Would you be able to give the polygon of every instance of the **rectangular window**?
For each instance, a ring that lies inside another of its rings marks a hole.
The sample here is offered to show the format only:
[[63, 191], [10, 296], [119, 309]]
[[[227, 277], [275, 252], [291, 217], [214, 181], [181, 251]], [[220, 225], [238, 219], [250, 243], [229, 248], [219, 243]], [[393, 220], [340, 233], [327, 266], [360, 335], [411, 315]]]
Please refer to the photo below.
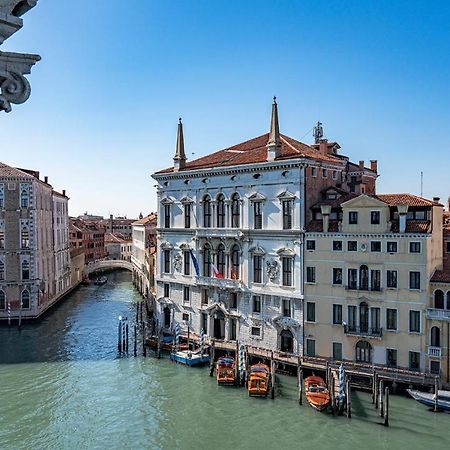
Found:
[[409, 288], [419, 290], [420, 288], [420, 272], [415, 271], [411, 271], [410, 273], [409, 271]]
[[371, 286], [371, 291], [381, 291], [381, 271], [379, 270], [371, 270], [371, 278], [370, 282]]
[[332, 176], [333, 180], [337, 180], [338, 178], [338, 171], [334, 170], [333, 171]]
[[328, 177], [328, 173], [327, 169], [322, 169], [322, 176], [323, 178], [327, 178]]
[[282, 260], [282, 282], [283, 286], [292, 286], [293, 276], [292, 278], [292, 273], [293, 259], [290, 257], [283, 257]]
[[203, 330], [206, 335], [207, 333], [208, 326], [207, 328], [208, 322], [208, 314], [206, 313], [201, 313], [201, 319], [200, 326]]
[[333, 251], [342, 251], [342, 241], [338, 240], [334, 241], [333, 242]]
[[237, 333], [236, 332], [236, 319], [230, 319], [229, 324], [229, 340], [235, 341]]
[[259, 202], [254, 202], [253, 206], [254, 218], [254, 229], [262, 229], [262, 202], [258, 201]]
[[358, 212], [354, 211], [350, 211], [349, 214], [349, 224], [357, 224], [358, 222]]
[[349, 305], [348, 308], [348, 327], [350, 331], [352, 331], [356, 330], [357, 322], [357, 307], [353, 305]]
[[386, 282], [387, 284], [387, 288], [397, 288], [397, 271], [395, 270], [387, 270], [387, 278]]
[[378, 211], [371, 211], [371, 224], [380, 224], [380, 212]]
[[388, 308], [387, 310], [386, 308], [386, 326], [387, 330], [397, 330], [397, 310]]
[[184, 286], [183, 289], [183, 301], [186, 305], [186, 303], [190, 303], [190, 287], [188, 286]]
[[204, 288], [201, 292], [201, 304], [204, 305], [208, 305], [209, 303], [209, 290]]
[[307, 240], [306, 243], [306, 247], [308, 251], [314, 251], [316, 248], [316, 241], [314, 240]]
[[315, 307], [315, 303], [313, 302], [307, 302], [307, 321], [310, 322], [315, 322], [316, 320]]
[[311, 173], [312, 177], [317, 177], [317, 168], [313, 167], [311, 169]]
[[411, 253], [420, 253], [421, 251], [421, 243], [419, 242], [410, 242], [409, 247], [410, 254]]
[[164, 297], [169, 298], [170, 296], [170, 285], [168, 283], [164, 283], [163, 287], [164, 291]]
[[430, 362], [430, 371], [432, 374], [439, 375], [440, 373], [440, 361], [436, 361], [432, 360]]
[[283, 317], [292, 317], [291, 310], [291, 301], [287, 299], [283, 299], [282, 302], [282, 313]]
[[378, 307], [371, 307], [370, 309], [371, 323], [372, 333], [376, 335], [380, 335], [381, 331], [380, 312], [380, 308]]
[[342, 268], [333, 268], [333, 284], [336, 285], [342, 285]]
[[315, 267], [307, 267], [306, 270], [307, 270], [306, 275], [306, 282], [311, 283], [315, 283], [316, 281], [316, 276]]
[[283, 229], [292, 229], [293, 200], [283, 200], [282, 203], [283, 223]]
[[257, 314], [261, 313], [261, 297], [259, 296], [253, 296], [252, 308], [252, 312]]
[[170, 228], [171, 223], [171, 205], [169, 204], [165, 204], [164, 207], [164, 228]]
[[334, 325], [338, 325], [342, 324], [342, 305], [337, 304], [333, 304], [333, 323]]
[[315, 348], [315, 340], [313, 339], [307, 339], [306, 342], [306, 350], [307, 356], [309, 356], [313, 357], [316, 355]]
[[258, 255], [254, 255], [253, 258], [253, 281], [256, 283], [262, 283], [262, 256]]
[[163, 266], [164, 273], [170, 273], [170, 250], [165, 250], [163, 251], [164, 261], [164, 268]]
[[187, 313], [183, 313], [182, 316], [182, 320], [186, 322], [189, 322], [189, 314]]
[[418, 311], [410, 310], [409, 315], [409, 331], [412, 332], [420, 333], [421, 326], [420, 321], [420, 311]]
[[191, 205], [190, 203], [186, 203], [184, 206], [184, 218], [185, 228], [191, 228]]
[[447, 241], [446, 244], [446, 252], [449, 253], [450, 253], [450, 241]]
[[371, 241], [371, 252], [381, 252], [381, 242], [379, 241]]
[[234, 309], [235, 310], [237, 309], [238, 297], [238, 293], [234, 292], [233, 291], [230, 295], [230, 309]]
[[348, 269], [348, 289], [357, 289], [357, 269]]
[[395, 349], [386, 349], [386, 365], [393, 368], [397, 367], [397, 350]]
[[390, 253], [397, 253], [398, 246], [397, 242], [393, 241], [388, 241], [387, 244], [387, 252]]
[[184, 251], [184, 275], [190, 275], [190, 266], [191, 268], [190, 259], [191, 261], [190, 251]]
[[255, 337], [260, 337], [261, 335], [261, 328], [259, 327], [251, 327], [251, 335]]
[[333, 359], [339, 361], [343, 360], [342, 355], [342, 343], [337, 343], [333, 342]]
[[357, 241], [348, 241], [347, 244], [347, 250], [350, 251], [357, 251]]
[[419, 371], [420, 369], [420, 353], [418, 352], [414, 352], [410, 351], [409, 354], [409, 368], [410, 370]]

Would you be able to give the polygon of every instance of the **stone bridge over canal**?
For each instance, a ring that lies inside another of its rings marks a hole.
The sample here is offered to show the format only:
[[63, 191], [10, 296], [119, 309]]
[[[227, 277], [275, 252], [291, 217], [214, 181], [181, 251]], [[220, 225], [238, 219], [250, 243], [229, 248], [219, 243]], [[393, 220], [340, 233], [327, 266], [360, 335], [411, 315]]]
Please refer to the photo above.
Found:
[[128, 261], [122, 260], [100, 260], [95, 262], [89, 263], [86, 267], [86, 274], [89, 275], [95, 272], [113, 270], [118, 270], [123, 269], [127, 270], [132, 271], [132, 263]]

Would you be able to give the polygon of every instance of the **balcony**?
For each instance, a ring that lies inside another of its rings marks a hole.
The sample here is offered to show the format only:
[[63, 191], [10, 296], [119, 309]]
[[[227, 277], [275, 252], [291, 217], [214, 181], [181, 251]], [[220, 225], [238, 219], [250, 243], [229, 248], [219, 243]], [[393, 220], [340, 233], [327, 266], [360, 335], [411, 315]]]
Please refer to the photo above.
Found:
[[441, 358], [442, 354], [442, 348], [440, 347], [428, 346], [428, 352], [427, 350], [428, 357]]
[[370, 337], [381, 338], [382, 336], [382, 328], [365, 327], [361, 327], [345, 325], [344, 328], [344, 333], [348, 335], [360, 336], [365, 337]]
[[244, 235], [241, 229], [237, 228], [196, 228], [195, 233], [196, 237], [201, 238], [210, 238], [217, 237], [221, 238], [222, 237], [229, 238], [242, 239]]
[[372, 287], [364, 286], [359, 286], [359, 287], [355, 285], [344, 285], [345, 289], [351, 291], [373, 292], [381, 292], [384, 290], [379, 286], [370, 286]]
[[426, 313], [426, 318], [430, 320], [439, 320], [450, 321], [450, 310], [437, 309], [431, 308], [427, 308]]
[[229, 279], [223, 278], [218, 278], [201, 276], [196, 278], [196, 283], [198, 286], [215, 287], [226, 289], [240, 290], [244, 283], [240, 280]]

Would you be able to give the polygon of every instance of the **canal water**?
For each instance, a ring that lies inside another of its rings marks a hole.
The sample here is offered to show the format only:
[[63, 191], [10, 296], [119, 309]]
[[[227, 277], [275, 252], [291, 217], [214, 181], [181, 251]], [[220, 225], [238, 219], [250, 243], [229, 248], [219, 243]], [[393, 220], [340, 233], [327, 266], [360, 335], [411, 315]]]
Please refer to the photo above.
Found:
[[0, 449], [252, 449], [409, 449], [448, 449], [450, 445], [450, 414], [434, 414], [412, 400], [396, 396], [390, 398], [391, 428], [384, 428], [368, 394], [358, 393], [353, 394], [353, 419], [316, 412], [306, 405], [299, 406], [296, 400], [296, 378], [280, 376], [279, 391], [276, 400], [249, 398], [243, 388], [218, 387], [206, 369], [186, 368], [164, 359], [121, 357], [117, 354], [117, 319], [119, 315], [134, 318], [134, 303], [140, 298], [132, 287], [129, 272], [113, 272], [106, 285], [81, 287], [37, 324], [25, 324], [20, 332], [15, 328], [0, 327]]

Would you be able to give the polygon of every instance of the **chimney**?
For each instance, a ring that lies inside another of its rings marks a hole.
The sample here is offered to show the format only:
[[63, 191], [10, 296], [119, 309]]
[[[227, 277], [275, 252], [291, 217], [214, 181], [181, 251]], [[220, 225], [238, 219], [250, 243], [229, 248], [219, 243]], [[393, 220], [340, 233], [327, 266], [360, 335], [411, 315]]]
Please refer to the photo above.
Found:
[[113, 216], [114, 215], [110, 214], [109, 225], [109, 231], [112, 235], [113, 231]]
[[329, 205], [323, 205], [322, 204], [321, 209], [323, 224], [323, 232], [328, 232], [329, 230], [329, 218], [331, 211], [331, 206]]
[[360, 170], [364, 170], [364, 165], [365, 161], [364, 160], [360, 160], [359, 163], [359, 168]]
[[434, 205], [438, 205], [440, 201], [440, 197], [433, 197], [433, 203]]
[[326, 139], [320, 139], [319, 142], [319, 152], [323, 155], [327, 155], [328, 153], [328, 140]]
[[370, 160], [370, 166], [371, 170], [377, 173], [377, 160]]
[[65, 196], [66, 196], [66, 191], [64, 188], [62, 191], [62, 195]]
[[44, 176], [44, 181], [47, 185], [48, 183], [48, 176]]
[[401, 233], [405, 233], [406, 229], [406, 220], [408, 208], [408, 205], [397, 205], [397, 208], [399, 216], [399, 232]]

